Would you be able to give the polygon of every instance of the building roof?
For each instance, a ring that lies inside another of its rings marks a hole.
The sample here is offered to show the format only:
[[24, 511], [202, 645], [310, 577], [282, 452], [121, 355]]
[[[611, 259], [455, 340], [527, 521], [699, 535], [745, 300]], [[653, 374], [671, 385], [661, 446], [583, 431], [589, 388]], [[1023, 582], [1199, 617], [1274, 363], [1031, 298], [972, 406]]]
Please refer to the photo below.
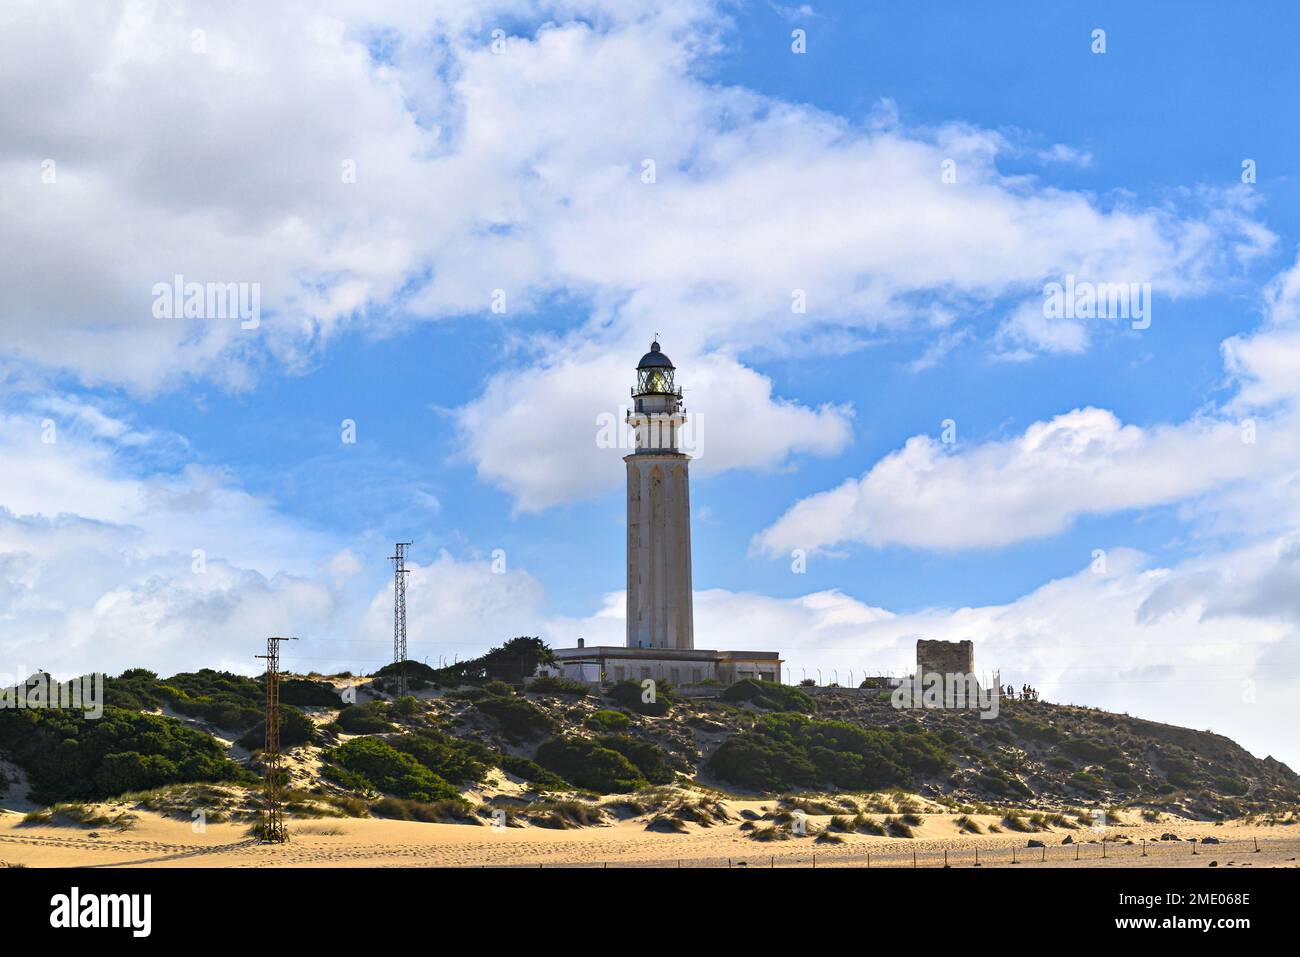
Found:
[[587, 646], [578, 648], [558, 648], [553, 650], [558, 659], [563, 660], [582, 658], [614, 658], [697, 661], [757, 660], [782, 660], [778, 651], [744, 651], [693, 649], [630, 647], [620, 646]]
[[675, 369], [669, 357], [661, 351], [661, 348], [657, 340], [651, 343], [650, 351], [643, 356], [638, 365], [637, 369], [660, 368]]

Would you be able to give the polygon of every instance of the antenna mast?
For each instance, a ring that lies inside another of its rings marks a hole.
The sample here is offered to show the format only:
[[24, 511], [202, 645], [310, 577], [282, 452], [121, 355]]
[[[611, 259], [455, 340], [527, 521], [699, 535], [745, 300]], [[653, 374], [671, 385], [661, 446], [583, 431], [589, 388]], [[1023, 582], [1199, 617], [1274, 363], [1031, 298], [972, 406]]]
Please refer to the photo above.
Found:
[[408, 570], [405, 566], [406, 550], [413, 542], [398, 542], [395, 546], [395, 555], [389, 557], [394, 563], [394, 663], [398, 665], [398, 697], [407, 695], [407, 656], [406, 605], [405, 593]]
[[283, 843], [287, 841], [287, 834], [283, 821], [282, 791], [283, 777], [280, 755], [279, 740], [278, 642], [298, 639], [278, 637], [267, 638], [267, 654], [254, 657], [266, 660], [266, 682], [267, 692], [265, 712], [265, 743], [263, 756], [266, 799], [260, 838], [265, 842]]

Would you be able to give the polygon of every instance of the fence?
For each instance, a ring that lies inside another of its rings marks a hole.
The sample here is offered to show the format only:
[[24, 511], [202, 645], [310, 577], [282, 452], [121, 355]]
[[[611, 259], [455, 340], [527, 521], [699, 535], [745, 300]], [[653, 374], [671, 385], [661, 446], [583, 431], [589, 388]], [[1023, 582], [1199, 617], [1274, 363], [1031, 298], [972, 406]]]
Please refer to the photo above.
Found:
[[1167, 842], [1142, 838], [1131, 844], [1113, 840], [1032, 847], [1001, 843], [983, 847], [973, 843], [951, 849], [911, 848], [894, 844], [871, 847], [809, 847], [756, 848], [753, 853], [729, 856], [681, 857], [664, 856], [653, 859], [623, 860], [615, 859], [578, 863], [516, 861], [485, 864], [481, 867], [540, 868], [719, 868], [742, 869], [767, 868], [889, 868], [894, 869], [1004, 867], [1071, 867], [1078, 866], [1155, 867], [1188, 866], [1250, 866], [1252, 855], [1264, 852], [1257, 841], [1232, 840], [1208, 845], [1190, 841]]

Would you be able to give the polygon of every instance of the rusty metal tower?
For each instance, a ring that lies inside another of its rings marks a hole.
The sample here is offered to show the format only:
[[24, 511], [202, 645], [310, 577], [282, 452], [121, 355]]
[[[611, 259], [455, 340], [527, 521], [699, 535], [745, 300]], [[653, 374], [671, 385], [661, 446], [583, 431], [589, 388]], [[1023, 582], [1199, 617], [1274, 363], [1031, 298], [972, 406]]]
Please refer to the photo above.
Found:
[[398, 665], [398, 697], [407, 695], [407, 663], [406, 597], [406, 576], [409, 570], [405, 568], [406, 549], [414, 542], [398, 542], [395, 546], [395, 555], [389, 557], [394, 564], [394, 663]]
[[264, 842], [284, 843], [287, 839], [287, 834], [283, 821], [283, 767], [281, 762], [279, 740], [279, 714], [278, 665], [279, 661], [278, 642], [298, 639], [275, 636], [267, 638], [267, 654], [254, 657], [266, 660], [266, 679], [265, 742], [263, 756], [266, 805], [263, 814], [261, 838]]

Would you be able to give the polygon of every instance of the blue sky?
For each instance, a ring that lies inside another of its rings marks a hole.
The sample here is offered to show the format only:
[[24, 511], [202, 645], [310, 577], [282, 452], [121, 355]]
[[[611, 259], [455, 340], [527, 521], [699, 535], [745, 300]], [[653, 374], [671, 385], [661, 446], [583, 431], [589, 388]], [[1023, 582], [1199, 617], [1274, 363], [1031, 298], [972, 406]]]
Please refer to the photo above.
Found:
[[[643, 15], [597, 1], [448, 4], [440, 15], [347, 1], [269, 16], [240, 3], [217, 15], [180, 4], [126, 27], [121, 12], [43, 22], [25, 7], [7, 38], [7, 134], [0, 155], [6, 297], [0, 373], [9, 474], [0, 484], [0, 648], [13, 667], [252, 667], [253, 647], [266, 632], [301, 632], [298, 667], [365, 667], [387, 656], [391, 542], [413, 538], [412, 649], [416, 657], [466, 656], [515, 633], [616, 641], [624, 582], [622, 453], [595, 447], [595, 416], [624, 402], [637, 359], [657, 330], [705, 432], [692, 483], [697, 644], [781, 648], [793, 669], [902, 670], [915, 637], [975, 637], [978, 664], [1059, 697], [1227, 731], [1260, 753], [1294, 748], [1279, 731], [1300, 673], [1295, 525], [1298, 193], [1296, 10], [1280, 2], [1238, 11], [1211, 4], [892, 5], [681, 2]], [[261, 285], [261, 324], [153, 318], [148, 291], [174, 276]], [[1043, 287], [1067, 276], [1152, 285], [1151, 327], [1114, 319], [1045, 320]], [[807, 292], [808, 313], [790, 312], [792, 290]], [[791, 573], [793, 549], [808, 553], [806, 574]], [[356, 422], [356, 444], [340, 442], [342, 420]], [[1244, 420], [1258, 426], [1258, 442], [1238, 441]], [[939, 441], [945, 419], [956, 421], [956, 444]]]

